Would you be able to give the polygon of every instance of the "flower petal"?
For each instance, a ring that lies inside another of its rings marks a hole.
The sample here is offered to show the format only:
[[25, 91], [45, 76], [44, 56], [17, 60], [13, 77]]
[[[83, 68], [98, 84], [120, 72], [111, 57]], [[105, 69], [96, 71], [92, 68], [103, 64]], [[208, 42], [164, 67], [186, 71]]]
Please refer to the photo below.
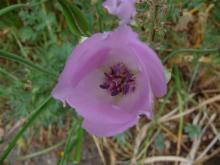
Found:
[[146, 115], [148, 119], [152, 119], [154, 115], [153, 110], [153, 104], [154, 106], [153, 102], [153, 98], [154, 100], [153, 95], [151, 90], [148, 94], [149, 94], [148, 97], [149, 98], [144, 101], [146, 101], [144, 107], [143, 105], [143, 109], [140, 110], [140, 114], [142, 114]]
[[[137, 33], [136, 33], [132, 31], [131, 27], [130, 27], [126, 25], [122, 25], [120, 26], [116, 29], [115, 30], [115, 31], [108, 33], [107, 37], [105, 39], [106, 44], [113, 48], [118, 48], [116, 47], [120, 48], [121, 46], [125, 46], [129, 43], [133, 41], [139, 41]], [[129, 50], [129, 47], [126, 48]]]
[[93, 122], [101, 122], [122, 123], [128, 121], [130, 121], [134, 116], [134, 114], [119, 107], [115, 105], [115, 101], [113, 97], [105, 90], [101, 89], [99, 86], [102, 82], [104, 78], [104, 73], [100, 70], [96, 70], [84, 77], [77, 86], [72, 92], [72, 93], [66, 100], [69, 105], [75, 108], [78, 113], [86, 119]]
[[132, 119], [132, 120], [117, 124], [113, 123], [103, 122], [102, 123], [96, 122], [90, 122], [89, 120], [85, 120], [83, 124], [83, 128], [84, 128], [91, 134], [101, 137], [106, 137], [113, 136], [118, 134], [135, 125], [138, 121], [139, 117], [136, 117]]
[[97, 33], [86, 40], [82, 43], [76, 46], [73, 51], [66, 64], [63, 71], [60, 76], [57, 84], [52, 93], [53, 97], [62, 101], [63, 102], [65, 102], [65, 99], [70, 95], [73, 90], [73, 89], [81, 79], [83, 77], [91, 70], [97, 66], [96, 64], [100, 57], [97, 56], [101, 56], [105, 54], [111, 49], [116, 47], [120, 47], [120, 45], [123, 41], [125, 43], [129, 41], [130, 38], [137, 38], [137, 34], [132, 32], [131, 28], [125, 25], [121, 26], [113, 32], [106, 33], [100, 34], [102, 33]]
[[107, 9], [110, 14], [115, 14], [116, 12], [117, 4], [118, 0], [107, 0], [103, 3], [103, 7]]
[[135, 0], [106, 0], [103, 4], [104, 8], [106, 8], [110, 14], [118, 16], [121, 20], [121, 21], [124, 25], [125, 22], [125, 24], [130, 22], [130, 21], [136, 14], [135, 4]]
[[122, 0], [122, 1], [121, 5], [118, 6], [117, 15], [121, 20], [121, 24], [126, 24], [130, 22], [133, 17], [134, 19], [135, 14], [136, 16], [135, 0]]
[[[98, 136], [112, 136], [123, 131], [136, 123], [140, 114], [144, 114], [148, 116], [148, 118], [152, 118], [153, 114], [152, 110], [153, 100], [153, 96], [163, 96], [166, 92], [166, 85], [164, 69], [159, 59], [154, 51], [138, 39], [137, 33], [133, 32], [131, 28], [126, 25], [122, 25], [114, 31], [101, 34], [99, 33], [94, 35], [75, 48], [71, 56], [68, 60], [56, 86], [52, 93], [55, 98], [67, 103], [72, 107], [85, 119], [84, 126], [89, 132]], [[122, 63], [135, 73], [136, 81], [136, 90], [132, 93], [128, 93], [118, 98], [111, 96], [107, 90], [100, 88], [101, 85], [105, 79], [104, 70], [118, 63]], [[123, 11], [122, 14], [129, 15], [124, 12]], [[117, 10], [122, 4], [119, 4]], [[122, 3], [126, 2], [122, 0]]]
[[145, 65], [147, 74], [149, 74], [146, 76], [149, 76], [151, 85], [152, 91], [154, 95], [159, 97], [165, 95], [167, 91], [167, 88], [165, 74], [165, 69], [162, 64], [159, 58], [156, 54], [150, 47], [145, 44], [141, 42], [134, 42], [129, 44], [129, 46], [135, 51], [137, 56], [139, 56], [139, 57], [144, 65]]
[[[57, 84], [52, 93], [53, 97], [62, 101], [65, 102], [65, 99], [70, 95], [73, 90], [73, 89], [82, 78], [92, 70], [98, 66], [103, 59], [104, 57], [103, 55], [107, 54], [108, 50], [108, 48], [100, 48], [103, 39], [103, 35], [99, 34], [98, 34], [93, 35], [93, 36], [77, 46], [74, 50], [72, 54], [67, 61], [63, 71], [60, 76]], [[100, 56], [101, 53], [102, 57], [96, 58], [92, 58], [95, 56]], [[100, 47], [96, 46], [100, 44]]]
[[127, 47], [128, 51], [133, 51], [133, 52], [139, 60], [139, 62], [143, 64], [146, 70], [147, 75], [145, 76], [149, 77], [151, 83], [151, 87], [154, 95], [159, 97], [165, 95], [167, 91], [167, 88], [165, 74], [165, 70], [159, 58], [155, 52], [146, 44], [139, 40], [137, 33], [134, 32], [130, 27], [126, 25], [122, 25], [112, 33], [109, 34], [108, 38], [106, 38], [108, 45], [115, 48], [115, 47], [120, 46], [121, 46], [123, 42], [123, 47]]
[[147, 79], [143, 76], [143, 73], [139, 73], [136, 77], [136, 88], [134, 92], [132, 93], [128, 93], [127, 95], [123, 96], [118, 105], [120, 107], [126, 111], [133, 111], [138, 113], [139, 114], [140, 114], [140, 110], [147, 108], [146, 105], [147, 100], [149, 100], [149, 91], [150, 89], [148, 84], [149, 84]]
[[136, 79], [136, 89], [133, 93], [125, 95], [121, 99], [117, 100], [108, 93], [107, 91], [100, 88], [99, 85], [103, 83], [104, 78], [104, 72], [102, 66], [96, 70], [85, 76], [73, 90], [72, 88], [72, 93], [66, 100], [69, 105], [75, 108], [77, 112], [85, 118], [93, 122], [98, 122], [96, 121], [102, 122], [106, 121], [110, 122], [119, 123], [124, 122], [130, 120], [133, 116], [137, 116], [141, 113], [138, 111], [144, 109], [148, 110], [149, 105], [146, 104], [149, 99], [149, 94], [151, 89], [149, 86], [149, 81], [145, 75], [141, 71], [140, 65], [138, 66], [139, 62], [137, 58], [126, 49], [122, 47], [120, 49], [116, 49], [109, 52], [105, 59], [106, 62], [102, 61], [103, 67], [110, 66], [113, 64], [120, 62], [124, 63], [128, 66], [132, 66], [135, 70], [139, 72]]

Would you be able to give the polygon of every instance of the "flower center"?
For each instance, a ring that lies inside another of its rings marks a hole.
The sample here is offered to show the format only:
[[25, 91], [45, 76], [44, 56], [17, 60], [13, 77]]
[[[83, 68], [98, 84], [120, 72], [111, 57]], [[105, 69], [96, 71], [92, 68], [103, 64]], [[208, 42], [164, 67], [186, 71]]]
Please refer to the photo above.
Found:
[[109, 72], [104, 72], [105, 77], [104, 81], [100, 86], [100, 88], [107, 90], [111, 95], [112, 96], [116, 96], [120, 94], [125, 95], [129, 93], [130, 92], [134, 92], [135, 90], [135, 77], [133, 73], [122, 63], [119, 63], [115, 65], [111, 66]]

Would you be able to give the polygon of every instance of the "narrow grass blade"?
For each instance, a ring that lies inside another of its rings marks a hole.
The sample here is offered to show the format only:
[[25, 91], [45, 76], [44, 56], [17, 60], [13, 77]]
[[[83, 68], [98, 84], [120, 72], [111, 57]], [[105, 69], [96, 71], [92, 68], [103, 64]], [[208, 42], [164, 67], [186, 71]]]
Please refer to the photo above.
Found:
[[0, 67], [0, 73], [4, 74], [5, 75], [9, 78], [14, 81], [19, 81], [19, 79], [15, 76], [4, 69]]
[[61, 5], [63, 14], [67, 22], [69, 28], [72, 33], [80, 36], [82, 35], [86, 36], [88, 35], [89, 27], [87, 20], [85, 16], [78, 7], [74, 4], [70, 3], [66, 0], [58, 0], [59, 4]]
[[82, 147], [84, 138], [84, 131], [81, 127], [78, 131], [77, 142], [76, 146], [76, 150], [74, 158], [74, 163], [78, 164], [79, 162], [80, 164]]
[[[78, 163], [80, 161], [81, 155], [82, 145], [84, 137], [84, 131], [81, 127], [81, 121], [74, 121], [70, 130], [69, 131], [66, 143], [64, 149], [64, 153], [63, 157], [59, 163], [59, 165], [65, 165], [69, 163], [67, 162], [72, 160], [74, 163]], [[73, 157], [71, 154], [74, 148], [74, 152], [75, 150]]]
[[42, 68], [44, 67], [42, 67], [37, 65], [32, 62], [25, 59], [17, 55], [1, 50], [0, 51], [0, 57], [7, 58], [7, 59], [15, 61], [26, 65], [37, 70], [45, 73], [52, 76], [57, 77], [57, 75], [46, 70]]
[[216, 48], [212, 48], [214, 49], [179, 49], [172, 52], [163, 58], [162, 60], [164, 63], [169, 59], [176, 55], [180, 54], [181, 53], [188, 53], [186, 52], [195, 53], [207, 53], [218, 52], [218, 49]]
[[38, 5], [44, 2], [45, 1], [40, 1], [42, 2], [34, 3], [29, 3], [21, 4], [23, 3], [19, 4], [16, 4], [6, 7], [2, 9], [0, 9], [0, 16], [12, 11], [20, 8], [33, 6]]
[[52, 99], [50, 95], [35, 111], [31, 114], [30, 115], [27, 119], [27, 120], [23, 126], [11, 141], [8, 146], [6, 150], [3, 153], [0, 158], [0, 164], [4, 164], [3, 163], [10, 153], [15, 146], [20, 137], [23, 135], [26, 130], [30, 127], [40, 114], [42, 114], [42, 112], [46, 109], [44, 109]]
[[16, 158], [16, 160], [26, 160], [30, 159], [34, 157], [40, 156], [48, 153], [58, 148], [64, 144], [65, 142], [65, 140], [63, 140], [58, 143], [52, 146], [40, 151], [38, 151], [34, 153], [29, 154], [25, 156], [21, 156]]

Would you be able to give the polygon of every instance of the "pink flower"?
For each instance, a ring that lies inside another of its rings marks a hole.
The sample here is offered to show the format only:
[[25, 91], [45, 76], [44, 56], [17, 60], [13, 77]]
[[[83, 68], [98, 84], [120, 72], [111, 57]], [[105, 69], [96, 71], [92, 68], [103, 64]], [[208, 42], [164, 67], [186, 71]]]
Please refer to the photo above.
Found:
[[53, 97], [68, 104], [76, 110], [84, 119], [83, 127], [90, 133], [99, 136], [113, 136], [135, 125], [139, 118], [140, 114], [144, 114], [151, 119], [153, 115], [152, 111], [153, 97], [156, 96], [162, 96], [166, 94], [166, 83], [165, 79], [164, 68], [156, 54], [152, 49], [142, 42], [139, 39], [136, 33], [132, 31], [132, 29], [126, 25], [122, 25], [113, 32], [95, 34], [82, 43], [77, 46], [68, 60], [63, 71], [60, 76], [59, 81], [52, 93]]
[[135, 4], [135, 0], [106, 0], [103, 5], [105, 9], [106, 8], [110, 14], [115, 15], [119, 17], [121, 19], [122, 23], [129, 23], [130, 21], [136, 14]]

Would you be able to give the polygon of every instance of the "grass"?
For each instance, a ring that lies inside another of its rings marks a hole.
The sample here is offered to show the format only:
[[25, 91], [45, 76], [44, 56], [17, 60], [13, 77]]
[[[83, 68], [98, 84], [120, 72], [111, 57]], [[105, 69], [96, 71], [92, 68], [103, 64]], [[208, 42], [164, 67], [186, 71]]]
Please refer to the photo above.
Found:
[[[81, 34], [89, 35], [99, 32], [108, 31], [117, 27], [118, 20], [114, 17], [109, 15], [102, 7], [102, 1], [75, 0], [73, 6], [64, 3], [73, 3], [73, 0], [65, 1], [18, 0], [1, 0], [0, 7], [0, 163], [17, 164], [31, 163], [36, 164], [43, 163], [47, 164], [48, 155], [52, 163], [65, 165], [69, 163], [84, 164], [91, 162], [95, 164], [154, 164], [160, 162], [164, 165], [180, 164], [180, 162], [194, 163], [199, 165], [219, 156], [220, 150], [220, 129], [219, 125], [220, 107], [220, 57], [219, 47], [220, 33], [220, 19], [219, 14], [220, 6], [217, 1], [198, 0], [194, 1], [186, 0], [157, 0], [141, 1], [137, 3], [137, 15], [135, 19], [136, 23], [132, 25], [143, 41], [149, 43], [157, 52], [171, 77], [168, 83], [169, 89], [165, 97], [156, 99], [154, 108], [155, 116], [151, 121], [144, 118], [133, 128], [115, 138], [100, 138], [92, 137], [81, 128], [81, 119], [72, 109], [66, 108], [61, 104], [48, 98], [57, 80], [59, 74], [62, 70], [66, 60], [74, 47], [81, 40]], [[72, 14], [73, 20], [69, 15], [72, 9], [79, 11]]]

